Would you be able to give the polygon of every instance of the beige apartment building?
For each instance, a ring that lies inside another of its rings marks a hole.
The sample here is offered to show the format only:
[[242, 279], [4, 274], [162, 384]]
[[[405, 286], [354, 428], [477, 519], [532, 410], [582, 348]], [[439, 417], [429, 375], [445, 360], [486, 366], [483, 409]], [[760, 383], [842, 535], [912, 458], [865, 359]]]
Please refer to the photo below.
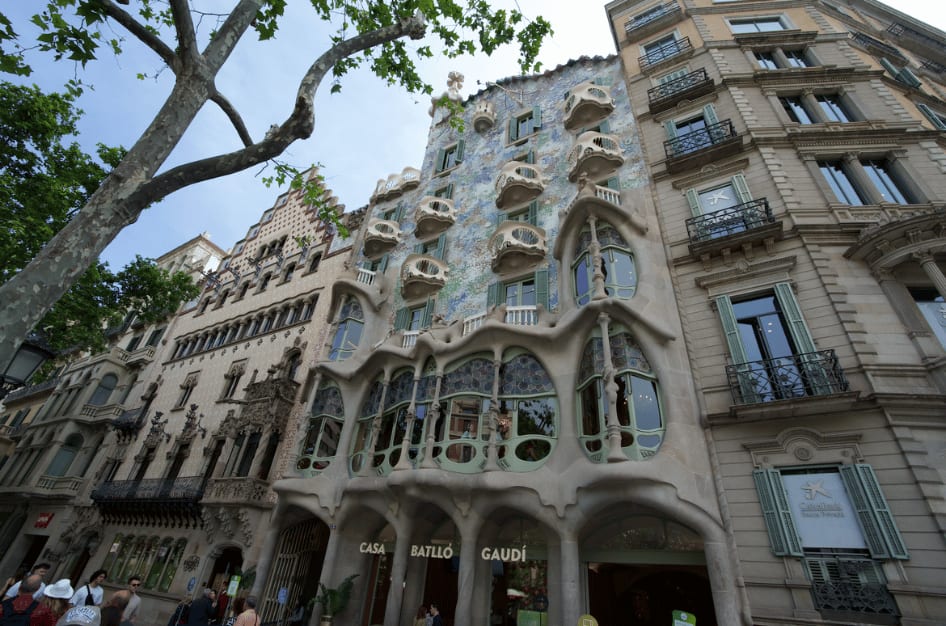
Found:
[[725, 524], [740, 564], [732, 588], [744, 596], [752, 624], [851, 623], [941, 624], [946, 620], [946, 501], [946, 435], [944, 238], [946, 91], [946, 40], [944, 34], [877, 2], [731, 2], [698, 0], [668, 3], [616, 1], [606, 5], [614, 38], [623, 60], [671, 275]]

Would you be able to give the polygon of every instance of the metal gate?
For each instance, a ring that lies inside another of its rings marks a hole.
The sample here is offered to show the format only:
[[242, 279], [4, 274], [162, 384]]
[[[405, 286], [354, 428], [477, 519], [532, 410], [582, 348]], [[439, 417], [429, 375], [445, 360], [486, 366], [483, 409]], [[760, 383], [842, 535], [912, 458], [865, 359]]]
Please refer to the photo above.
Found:
[[[315, 593], [314, 587], [318, 581], [329, 534], [328, 527], [318, 519], [313, 518], [284, 529], [281, 533], [276, 553], [259, 610], [263, 622], [272, 622], [283, 623], [286, 616], [295, 606], [303, 593], [307, 593], [303, 600], [308, 601]], [[285, 605], [279, 604], [278, 598], [280, 589], [287, 589]], [[307, 592], [306, 585], [312, 587]]]

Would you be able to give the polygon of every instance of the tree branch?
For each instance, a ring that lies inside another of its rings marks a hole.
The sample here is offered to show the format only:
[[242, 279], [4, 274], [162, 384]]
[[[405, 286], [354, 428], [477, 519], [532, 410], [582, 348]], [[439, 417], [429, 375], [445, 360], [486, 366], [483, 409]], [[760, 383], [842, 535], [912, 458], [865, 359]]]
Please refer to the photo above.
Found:
[[314, 93], [327, 73], [336, 62], [369, 48], [407, 36], [416, 39], [423, 37], [426, 21], [420, 13], [397, 24], [352, 37], [333, 46], [319, 57], [310, 67], [300, 82], [294, 109], [290, 116], [279, 126], [273, 126], [262, 141], [249, 145], [240, 150], [195, 161], [175, 167], [153, 178], [140, 186], [129, 200], [136, 205], [146, 206], [186, 186], [238, 172], [276, 157], [284, 151], [295, 140], [309, 138], [314, 128]]
[[254, 142], [239, 113], [233, 106], [228, 99], [215, 90], [210, 97], [210, 100], [219, 106], [229, 119], [233, 125], [243, 144], [247, 147], [251, 146]]
[[259, 11], [263, 0], [240, 0], [203, 52], [204, 61], [215, 72], [221, 67], [253, 21]]
[[179, 56], [184, 65], [192, 65], [197, 61], [199, 53], [198, 50], [194, 25], [187, 0], [171, 0], [170, 3], [177, 37], [179, 52]]
[[172, 49], [153, 33], [123, 9], [119, 7], [111, 0], [102, 0], [102, 5], [105, 9], [106, 14], [120, 24], [130, 33], [155, 52], [169, 67], [176, 74], [179, 68], [180, 60]]

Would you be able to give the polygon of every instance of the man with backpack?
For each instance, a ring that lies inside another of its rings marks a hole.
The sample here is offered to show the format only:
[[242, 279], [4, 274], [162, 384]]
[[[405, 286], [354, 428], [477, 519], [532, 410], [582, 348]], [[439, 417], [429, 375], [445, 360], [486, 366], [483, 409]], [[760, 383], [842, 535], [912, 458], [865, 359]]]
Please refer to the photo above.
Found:
[[33, 598], [34, 593], [38, 590], [43, 578], [35, 574], [27, 577], [20, 583], [19, 592], [15, 598], [4, 599], [0, 606], [0, 626], [28, 626], [33, 612], [39, 606], [39, 602]]
[[82, 586], [78, 587], [75, 594], [69, 602], [70, 606], [101, 606], [104, 596], [104, 591], [101, 585], [106, 580], [107, 571], [99, 569], [93, 572], [87, 584]]

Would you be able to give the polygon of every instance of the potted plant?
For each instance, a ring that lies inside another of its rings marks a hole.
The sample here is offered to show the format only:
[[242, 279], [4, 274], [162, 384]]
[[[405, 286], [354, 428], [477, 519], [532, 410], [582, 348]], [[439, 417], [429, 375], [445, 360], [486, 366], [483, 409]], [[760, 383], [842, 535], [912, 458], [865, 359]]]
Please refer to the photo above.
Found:
[[359, 574], [353, 574], [344, 579], [337, 588], [332, 588], [326, 587], [323, 583], [319, 582], [319, 592], [310, 602], [310, 607], [316, 604], [321, 606], [320, 626], [331, 626], [334, 616], [343, 611], [347, 607], [353, 588], [353, 581]]

